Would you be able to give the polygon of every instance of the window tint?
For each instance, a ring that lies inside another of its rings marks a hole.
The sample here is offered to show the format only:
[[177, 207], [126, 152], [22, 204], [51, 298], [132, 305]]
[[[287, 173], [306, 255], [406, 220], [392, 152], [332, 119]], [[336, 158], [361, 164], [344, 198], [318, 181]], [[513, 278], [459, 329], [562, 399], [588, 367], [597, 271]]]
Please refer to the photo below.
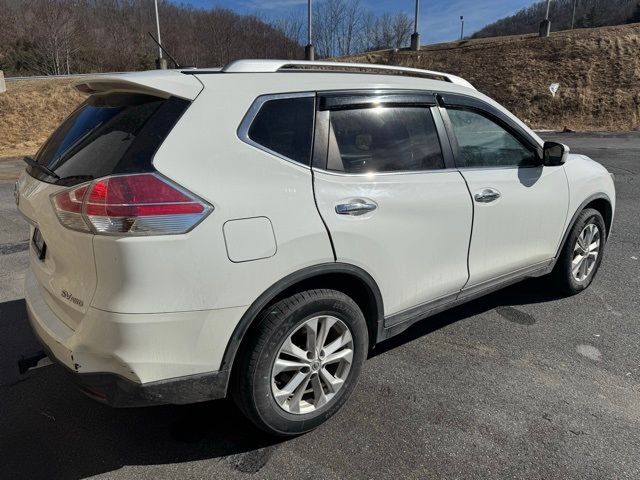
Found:
[[[151, 162], [155, 152], [190, 103], [185, 100], [174, 98], [166, 99], [140, 94], [113, 93], [111, 94], [91, 96], [62, 123], [40, 149], [35, 158], [35, 161], [53, 171], [60, 178], [56, 183], [68, 185], [116, 173], [128, 173], [152, 170]], [[39, 170], [30, 168], [29, 173], [46, 182], [52, 179]]]
[[263, 104], [249, 129], [248, 135], [250, 139], [259, 144], [290, 159], [306, 165], [310, 164], [314, 107], [314, 99], [310, 97], [294, 98], [268, 100]]
[[501, 126], [479, 113], [473, 111], [460, 109], [447, 109], [459, 147], [460, 157], [457, 161], [460, 167], [469, 167], [532, 166], [538, 164], [535, 153], [532, 149], [524, 145]]
[[373, 108], [330, 111], [330, 141], [327, 168], [331, 170], [353, 173], [430, 170], [444, 168], [442, 153], [431, 111], [427, 108], [403, 107], [377, 107]]

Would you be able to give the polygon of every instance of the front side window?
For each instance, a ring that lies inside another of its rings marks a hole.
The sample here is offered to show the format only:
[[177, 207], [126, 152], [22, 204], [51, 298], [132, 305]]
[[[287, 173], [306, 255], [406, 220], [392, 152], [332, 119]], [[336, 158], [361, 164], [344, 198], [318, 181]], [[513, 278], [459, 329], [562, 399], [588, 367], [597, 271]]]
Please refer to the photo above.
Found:
[[262, 105], [248, 131], [248, 137], [254, 142], [270, 150], [290, 159], [309, 166], [311, 153], [314, 109], [314, 97], [297, 97], [295, 98], [284, 98], [269, 100]]
[[330, 112], [330, 133], [327, 169], [347, 173], [364, 173], [431, 170], [444, 168], [444, 161], [435, 125], [430, 109], [422, 107], [376, 107], [363, 109], [337, 110]]
[[447, 110], [459, 148], [459, 157], [456, 161], [458, 167], [519, 167], [534, 166], [539, 164], [535, 151], [522, 143], [504, 128], [485, 116], [475, 111], [451, 108]]

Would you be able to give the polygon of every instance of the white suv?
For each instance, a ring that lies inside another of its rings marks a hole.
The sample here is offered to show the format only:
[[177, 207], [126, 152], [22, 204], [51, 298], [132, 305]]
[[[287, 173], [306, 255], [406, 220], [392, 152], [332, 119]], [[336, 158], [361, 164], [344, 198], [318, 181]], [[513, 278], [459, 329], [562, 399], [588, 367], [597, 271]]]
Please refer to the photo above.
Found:
[[294, 435], [313, 429], [333, 415], [349, 398], [368, 353], [377, 343], [399, 333], [420, 319], [528, 277], [550, 274], [556, 285], [571, 295], [589, 286], [599, 266], [612, 222], [615, 198], [612, 177], [601, 165], [556, 143], [544, 142], [512, 114], [460, 78], [442, 73], [394, 67], [334, 63], [242, 60], [220, 69], [198, 69], [95, 76], [76, 85], [90, 97], [48, 138], [17, 183], [18, 207], [31, 223], [32, 245], [25, 293], [29, 319], [48, 355], [68, 370], [89, 396], [115, 406], [197, 402], [231, 395], [256, 426], [278, 435]]

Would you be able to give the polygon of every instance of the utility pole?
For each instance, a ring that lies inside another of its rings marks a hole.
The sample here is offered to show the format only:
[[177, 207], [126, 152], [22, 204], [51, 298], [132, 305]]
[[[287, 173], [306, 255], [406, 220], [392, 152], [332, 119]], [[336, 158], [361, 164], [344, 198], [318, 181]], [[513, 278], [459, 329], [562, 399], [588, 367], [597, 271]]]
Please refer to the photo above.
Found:
[[312, 61], [315, 59], [314, 48], [312, 42], [312, 0], [308, 0], [308, 9], [307, 13], [308, 27], [308, 41], [305, 47], [305, 59]]
[[462, 16], [460, 16], [461, 24], [461, 30], [460, 37], [460, 41], [462, 41], [464, 36], [464, 17]]
[[571, 30], [575, 29], [574, 28], [575, 16], [577, 0], [573, 0], [573, 6], [571, 24]]
[[550, 34], [551, 23], [549, 19], [550, 5], [550, 1], [552, 0], [547, 0], [546, 6], [546, 10], [545, 19], [540, 23], [539, 30], [539, 37], [548, 37]]
[[411, 37], [411, 50], [416, 51], [420, 50], [420, 36], [418, 32], [419, 12], [419, 0], [415, 0], [415, 12], [414, 27], [414, 31]]
[[158, 57], [156, 60], [156, 68], [161, 69], [167, 69], [167, 61], [163, 57], [162, 47], [160, 47], [161, 43], [160, 28], [158, 8], [158, 4], [157, 0], [154, 0], [155, 10], [155, 14], [157, 30], [157, 38], [159, 46], [158, 47]]

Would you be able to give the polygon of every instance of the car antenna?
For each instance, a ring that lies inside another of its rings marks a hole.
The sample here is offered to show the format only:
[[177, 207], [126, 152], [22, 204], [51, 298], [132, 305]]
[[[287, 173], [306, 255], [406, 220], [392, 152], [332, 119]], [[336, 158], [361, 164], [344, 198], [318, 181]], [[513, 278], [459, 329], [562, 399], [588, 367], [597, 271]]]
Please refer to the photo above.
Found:
[[184, 65], [180, 65], [172, 55], [161, 45], [153, 35], [150, 31], [148, 34], [152, 39], [158, 46], [169, 58], [174, 64], [174, 65], [176, 69], [189, 68], [193, 68], [192, 66]]

